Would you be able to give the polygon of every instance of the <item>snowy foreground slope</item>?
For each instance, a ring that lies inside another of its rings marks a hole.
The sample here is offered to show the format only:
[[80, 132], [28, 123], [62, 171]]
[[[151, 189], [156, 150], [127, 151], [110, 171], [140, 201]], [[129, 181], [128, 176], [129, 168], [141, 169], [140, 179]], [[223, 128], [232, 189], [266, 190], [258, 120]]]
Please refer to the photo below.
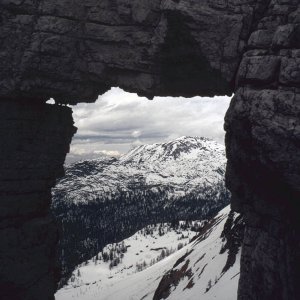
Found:
[[[229, 206], [219, 212], [217, 216], [207, 222], [200, 222], [201, 229], [196, 235], [189, 230], [180, 228], [173, 230], [166, 223], [160, 228], [151, 226], [138, 232], [129, 238], [118, 244], [120, 249], [125, 247], [127, 251], [123, 253], [122, 261], [114, 268], [110, 261], [103, 262], [103, 254], [99, 253], [96, 257], [77, 267], [67, 285], [58, 291], [56, 295], [56, 300], [69, 300], [73, 299], [90, 300], [112, 300], [155, 299], [192, 300], [196, 299], [207, 300], [215, 299], [230, 300], [236, 299], [239, 274], [240, 247], [243, 228], [243, 223], [239, 215], [230, 212]], [[108, 245], [103, 251], [109, 253], [110, 249], [117, 249], [115, 245]], [[179, 244], [184, 246], [177, 251]], [[161, 255], [163, 251], [170, 255]], [[191, 238], [191, 242], [185, 245]]]

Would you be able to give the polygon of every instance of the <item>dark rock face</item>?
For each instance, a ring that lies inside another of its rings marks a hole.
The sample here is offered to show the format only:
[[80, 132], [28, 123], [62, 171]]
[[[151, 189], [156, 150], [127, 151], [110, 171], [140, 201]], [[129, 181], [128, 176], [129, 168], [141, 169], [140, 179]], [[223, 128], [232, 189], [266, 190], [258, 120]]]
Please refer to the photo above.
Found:
[[63, 163], [75, 130], [70, 108], [34, 103], [21, 103], [10, 100], [0, 102], [0, 123], [1, 129], [0, 133], [2, 144], [0, 151], [1, 162], [0, 209], [0, 298], [6, 300], [18, 299], [35, 300], [46, 299], [53, 299], [57, 279], [59, 275], [55, 266], [55, 259], [56, 245], [58, 241], [58, 235], [56, 226], [49, 214], [49, 209], [51, 198], [51, 188], [55, 183], [55, 179], [63, 174]]
[[300, 177], [300, 88], [300, 82], [299, 1], [268, 1], [270, 2], [262, 17], [252, 32], [237, 74], [237, 89], [226, 117], [225, 126], [227, 133], [226, 140], [228, 161], [227, 174], [227, 182], [232, 194], [232, 207], [245, 215], [246, 226], [241, 263], [241, 272], [239, 288], [239, 299], [298, 299], [300, 294], [299, 287], [300, 277], [299, 258], [300, 248], [299, 219]]
[[75, 0], [36, 1], [2, 0], [0, 6], [2, 12], [0, 37], [1, 41], [0, 97], [17, 98], [22, 97], [44, 99], [54, 97], [57, 101], [65, 103], [74, 103], [82, 101], [93, 101], [112, 86], [119, 86], [128, 91], [132, 91], [150, 97], [157, 95], [183, 95], [187, 96], [202, 95], [231, 94], [233, 90], [235, 73], [251, 28], [251, 20], [256, 2], [252, 0], [236, 1], [188, 0], [183, 1], [163, 0], [101, 0], [91, 0], [87, 1]]
[[[51, 299], [54, 286], [53, 256], [56, 234], [48, 214], [51, 186], [62, 171], [63, 160], [74, 130], [69, 109], [60, 107], [50, 107], [40, 103], [51, 97], [62, 104], [93, 101], [112, 86], [119, 86], [128, 91], [133, 91], [150, 98], [154, 95], [184, 96], [230, 94], [235, 90], [235, 95], [226, 117], [226, 140], [228, 161], [227, 183], [233, 195], [233, 208], [245, 215], [246, 228], [241, 266], [239, 299], [296, 299], [299, 294], [299, 210], [297, 206], [300, 196], [300, 121], [300, 5], [298, 0], [102, 0], [81, 1], [77, 0], [0, 0], [0, 59], [0, 87], [2, 136], [1, 159], [1, 243], [0, 291], [8, 300], [13, 292], [24, 299], [39, 299], [37, 295], [42, 289], [46, 298]], [[20, 267], [28, 276], [19, 279]]]

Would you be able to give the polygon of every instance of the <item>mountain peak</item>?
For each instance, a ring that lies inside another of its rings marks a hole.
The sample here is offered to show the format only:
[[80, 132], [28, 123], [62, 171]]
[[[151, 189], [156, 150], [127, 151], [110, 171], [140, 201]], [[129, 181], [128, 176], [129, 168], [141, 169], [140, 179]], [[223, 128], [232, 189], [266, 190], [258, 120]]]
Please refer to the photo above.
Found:
[[163, 143], [158, 143], [147, 145], [142, 145], [135, 148], [120, 158], [122, 162], [143, 162], [148, 161], [154, 163], [158, 161], [160, 162], [169, 160], [186, 159], [190, 158], [195, 159], [196, 152], [214, 152], [212, 151], [224, 152], [224, 146], [208, 138], [200, 137], [183, 136], [174, 140]]
[[212, 139], [210, 139], [205, 137], [193, 136], [182, 136], [177, 138], [173, 141], [177, 141], [184, 140], [182, 141], [193, 140], [200, 140], [207, 141]]

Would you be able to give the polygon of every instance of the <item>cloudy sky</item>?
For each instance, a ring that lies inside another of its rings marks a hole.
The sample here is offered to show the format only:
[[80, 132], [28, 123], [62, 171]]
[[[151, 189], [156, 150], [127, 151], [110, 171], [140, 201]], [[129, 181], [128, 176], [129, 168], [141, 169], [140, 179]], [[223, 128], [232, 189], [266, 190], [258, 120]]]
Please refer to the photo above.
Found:
[[70, 152], [67, 158], [67, 163], [82, 159], [91, 158], [95, 158], [101, 155], [109, 155], [118, 156], [126, 152], [137, 145], [168, 141], [181, 136], [202, 136], [211, 138], [221, 143], [224, 143], [223, 121], [226, 110], [228, 109], [230, 98], [226, 97], [205, 98], [201, 97], [188, 98], [157, 97], [150, 101], [144, 97], [139, 97], [135, 94], [127, 93], [118, 88], [114, 88], [100, 97], [95, 104], [81, 104], [72, 107], [74, 114], [75, 126], [78, 127], [78, 133], [74, 136]]

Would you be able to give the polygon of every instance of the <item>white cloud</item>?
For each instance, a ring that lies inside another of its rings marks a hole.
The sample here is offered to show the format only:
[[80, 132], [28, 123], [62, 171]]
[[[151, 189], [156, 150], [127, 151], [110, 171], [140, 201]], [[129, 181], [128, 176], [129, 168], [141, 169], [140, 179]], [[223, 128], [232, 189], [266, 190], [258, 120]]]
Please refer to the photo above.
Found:
[[75, 124], [78, 128], [78, 131], [72, 142], [71, 151], [71, 155], [81, 156], [83, 158], [98, 154], [115, 155], [112, 153], [125, 153], [132, 147], [141, 144], [167, 141], [184, 135], [209, 137], [219, 142], [223, 143], [224, 139], [223, 122], [225, 113], [228, 108], [230, 99], [229, 97], [216, 97], [212, 98], [204, 97], [185, 98], [181, 97], [156, 97], [151, 101], [143, 97], [139, 97], [135, 94], [127, 93], [118, 88], [114, 88], [105, 94], [99, 97], [96, 103], [90, 104], [80, 104], [73, 107]]
[[121, 153], [119, 151], [115, 150], [103, 150], [99, 151], [97, 150], [92, 153], [97, 154], [104, 154], [104, 155], [117, 157], [121, 156]]
[[134, 130], [131, 135], [133, 136], [131, 137], [137, 138], [141, 136], [142, 134], [140, 130]]

